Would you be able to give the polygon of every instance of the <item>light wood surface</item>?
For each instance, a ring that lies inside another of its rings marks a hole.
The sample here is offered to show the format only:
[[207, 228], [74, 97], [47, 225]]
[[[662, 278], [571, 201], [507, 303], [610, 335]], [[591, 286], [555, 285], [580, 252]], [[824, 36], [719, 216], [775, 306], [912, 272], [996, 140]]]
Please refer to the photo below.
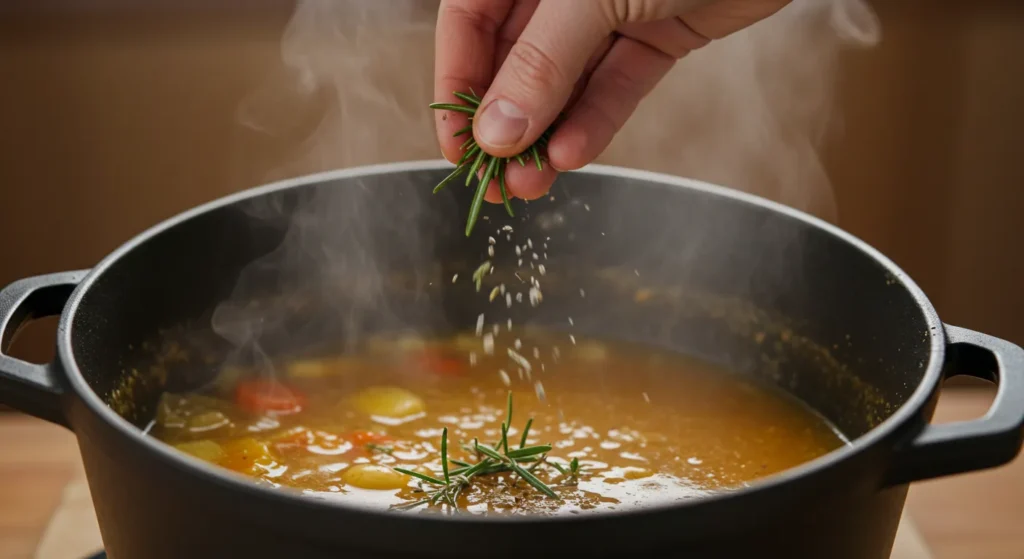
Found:
[[[895, 553], [913, 550], [920, 552], [923, 540], [936, 559], [1005, 559], [1024, 558], [1024, 506], [1024, 459], [997, 470], [917, 484], [911, 489], [907, 510], [914, 523], [909, 534], [905, 530]], [[67, 431], [24, 416], [0, 416], [0, 559], [24, 559], [33, 557], [48, 524], [63, 499], [66, 503], [80, 498], [81, 487], [67, 484], [79, 473], [80, 461], [73, 436]], [[947, 391], [940, 402], [937, 421], [965, 420], [983, 415], [992, 399], [987, 390], [963, 389]]]

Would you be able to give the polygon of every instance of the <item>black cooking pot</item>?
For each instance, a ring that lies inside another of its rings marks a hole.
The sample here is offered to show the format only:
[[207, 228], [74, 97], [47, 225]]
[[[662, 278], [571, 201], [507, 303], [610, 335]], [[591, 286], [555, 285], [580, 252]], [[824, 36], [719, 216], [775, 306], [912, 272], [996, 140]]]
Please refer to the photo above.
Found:
[[[216, 201], [164, 222], [122, 246], [93, 269], [16, 281], [0, 294], [4, 348], [26, 319], [61, 313], [56, 362], [42, 366], [0, 357], [0, 401], [73, 430], [77, 434], [105, 546], [114, 559], [545, 556], [600, 557], [888, 557], [910, 481], [1004, 465], [1019, 453], [1024, 419], [1024, 351], [1008, 342], [941, 323], [925, 296], [893, 263], [865, 244], [824, 222], [765, 200], [685, 179], [597, 166], [560, 177], [550, 198], [521, 205], [514, 220], [499, 206], [489, 207], [471, 239], [461, 235], [471, 190], [452, 186], [435, 197], [429, 190], [446, 172], [446, 164], [430, 162], [363, 168], [286, 181]], [[546, 269], [540, 306], [517, 305], [510, 311], [516, 323], [566, 327], [572, 315], [577, 332], [662, 345], [774, 383], [812, 406], [846, 434], [853, 443], [805, 465], [713, 497], [648, 509], [575, 517], [488, 518], [375, 512], [268, 487], [190, 458], [143, 434], [159, 393], [199, 387], [225, 361], [327, 352], [375, 332], [412, 331], [434, 334], [473, 326], [479, 313], [498, 313], [465, 281], [452, 283], [453, 273], [469, 274], [484, 257], [489, 235], [496, 238], [498, 278], [514, 256], [509, 242], [530, 239]], [[929, 426], [942, 379], [958, 373], [987, 378], [999, 384], [998, 396], [986, 417], [962, 424]], [[168, 346], [195, 357], [168, 360]]]

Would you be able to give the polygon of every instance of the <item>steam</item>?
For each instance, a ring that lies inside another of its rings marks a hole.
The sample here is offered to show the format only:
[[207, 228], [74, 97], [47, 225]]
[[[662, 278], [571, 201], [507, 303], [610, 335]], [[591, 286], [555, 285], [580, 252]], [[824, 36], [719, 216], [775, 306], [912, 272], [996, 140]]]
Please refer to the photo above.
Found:
[[829, 219], [836, 219], [834, 193], [819, 156], [818, 150], [827, 133], [837, 131], [840, 124], [834, 107], [836, 72], [843, 47], [873, 47], [880, 39], [880, 25], [874, 13], [864, 0], [796, 0], [778, 13], [748, 29], [696, 51], [680, 62], [640, 107], [599, 161], [604, 163], [648, 169], [694, 178], [757, 194]]
[[[643, 104], [599, 162], [687, 176], [759, 194], [827, 218], [836, 217], [834, 194], [817, 152], [827, 133], [835, 130], [834, 85], [839, 55], [845, 46], [871, 46], [879, 41], [879, 23], [865, 0], [797, 0], [770, 19], [694, 53], [682, 60]], [[273, 138], [304, 137], [285, 165], [278, 166], [267, 180], [365, 164], [438, 158], [432, 115], [424, 107], [432, 100], [433, 36], [437, 2], [420, 0], [300, 0], [282, 41], [283, 70], [241, 103], [236, 120], [247, 132]], [[384, 219], [399, 225], [423, 216], [420, 208], [405, 201], [385, 200], [364, 188], [320, 189], [287, 212], [281, 204], [264, 202], [246, 209], [261, 220], [287, 220], [287, 232], [280, 247], [244, 270], [232, 297], [219, 306], [213, 318], [213, 329], [239, 348], [239, 358], [269, 365], [267, 340], [286, 345], [308, 338], [319, 338], [334, 325], [311, 321], [288, 325], [295, 313], [273, 313], [259, 298], [303, 284], [305, 300], [327, 307], [342, 321], [348, 342], [358, 339], [371, 317], [401, 323], [384, 290], [388, 261], [432, 254], [430, 240], [396, 230], [389, 243], [370, 236], [368, 224]], [[291, 310], [303, 302], [280, 302]]]
[[[268, 77], [265, 85], [241, 102], [236, 120], [247, 132], [287, 141], [304, 132], [303, 125], [312, 118], [315, 125], [286, 163], [266, 177], [268, 181], [324, 170], [384, 162], [437, 157], [432, 115], [422, 109], [432, 100], [432, 50], [417, 45], [432, 44], [434, 7], [415, 0], [382, 0], [347, 2], [328, 0], [301, 0], [282, 40], [283, 73]], [[429, 237], [411, 235], [409, 224], [423, 221], [414, 198], [390, 200], [364, 183], [341, 189], [321, 188], [309, 193], [288, 209], [281, 198], [259, 198], [242, 209], [258, 220], [287, 227], [282, 243], [273, 251], [244, 268], [231, 297], [216, 307], [211, 328], [237, 349], [227, 362], [246, 366], [266, 375], [275, 374], [269, 355], [280, 355], [329, 337], [337, 343], [358, 344], [362, 333], [386, 327], [401, 327], [403, 321], [385, 287], [395, 262], [427, 261], [416, 269], [427, 275], [432, 251]], [[393, 229], [382, 236], [379, 223], [394, 223]], [[411, 285], [422, 286], [427, 282], [414, 278]]]
[[268, 181], [319, 171], [385, 162], [437, 158], [439, 153], [433, 133], [433, 115], [423, 108], [433, 100], [433, 26], [436, 3], [413, 0], [300, 0], [282, 39], [283, 70], [277, 75], [269, 76], [264, 86], [242, 102], [237, 113], [238, 124], [251, 131], [269, 136], [295, 136], [301, 126], [296, 115], [305, 115], [316, 122], [286, 164], [275, 168]]

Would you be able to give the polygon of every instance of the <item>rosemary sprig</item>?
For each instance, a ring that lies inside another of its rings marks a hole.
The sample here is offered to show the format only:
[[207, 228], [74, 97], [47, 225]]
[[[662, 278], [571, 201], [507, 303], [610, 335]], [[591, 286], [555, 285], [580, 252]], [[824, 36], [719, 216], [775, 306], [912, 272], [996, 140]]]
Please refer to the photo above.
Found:
[[525, 166], [527, 161], [533, 160], [538, 170], [542, 170], [544, 156], [540, 153], [548, 144], [558, 121], [552, 124], [541, 136], [538, 140], [523, 152], [511, 157], [493, 157], [482, 150], [472, 135], [472, 121], [481, 102], [481, 98], [471, 91], [470, 93], [453, 92], [454, 96], [464, 103], [432, 103], [430, 109], [460, 112], [469, 115], [470, 124], [453, 133], [453, 138], [469, 134], [469, 138], [459, 148], [465, 151], [454, 170], [433, 189], [435, 194], [453, 180], [468, 171], [464, 185], [469, 186], [483, 168], [471, 205], [465, 231], [467, 238], [471, 234], [479, 215], [487, 188], [492, 179], [497, 179], [504, 207], [511, 218], [515, 216], [506, 188], [505, 175], [509, 161], [514, 158], [521, 166]]
[[[510, 445], [508, 439], [513, 413], [513, 399], [511, 390], [508, 394], [505, 420], [501, 425], [501, 439], [492, 446], [473, 440], [472, 444], [461, 444], [462, 449], [477, 456], [477, 463], [453, 459], [448, 455], [448, 429], [443, 427], [440, 448], [443, 479], [404, 468], [393, 468], [399, 472], [413, 477], [421, 481], [420, 490], [426, 495], [422, 499], [393, 507], [401, 509], [407, 509], [444, 502], [454, 509], [458, 508], [457, 501], [463, 490], [470, 486], [474, 477], [493, 474], [511, 472], [528, 483], [532, 487], [549, 498], [559, 499], [559, 495], [532, 472], [545, 465], [550, 465], [567, 478], [566, 485], [574, 485], [579, 473], [578, 460], [574, 458], [567, 469], [554, 462], [546, 462], [547, 453], [552, 450], [552, 445], [540, 445], [526, 446], [528, 434], [533, 423], [533, 417], [527, 421], [517, 448]], [[457, 466], [453, 469], [450, 464]]]

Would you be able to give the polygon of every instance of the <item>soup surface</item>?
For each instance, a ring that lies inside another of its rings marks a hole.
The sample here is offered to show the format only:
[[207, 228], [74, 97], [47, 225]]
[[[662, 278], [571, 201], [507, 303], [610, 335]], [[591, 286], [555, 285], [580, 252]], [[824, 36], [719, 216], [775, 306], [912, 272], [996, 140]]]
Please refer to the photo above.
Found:
[[[182, 451], [269, 484], [361, 506], [443, 512], [556, 514], [620, 509], [689, 499], [742, 486], [750, 481], [801, 464], [845, 444], [828, 422], [779, 392], [682, 356], [640, 345], [568, 338], [564, 335], [515, 334], [504, 330], [497, 336], [468, 334], [428, 343], [414, 338], [379, 339], [358, 353], [275, 364], [273, 371], [226, 370], [203, 392], [163, 395], [150, 433]], [[446, 441], [448, 480], [442, 465], [442, 438]], [[508, 418], [510, 400], [512, 417], [503, 440], [501, 427]], [[553, 335], [566, 342], [552, 346]]]

